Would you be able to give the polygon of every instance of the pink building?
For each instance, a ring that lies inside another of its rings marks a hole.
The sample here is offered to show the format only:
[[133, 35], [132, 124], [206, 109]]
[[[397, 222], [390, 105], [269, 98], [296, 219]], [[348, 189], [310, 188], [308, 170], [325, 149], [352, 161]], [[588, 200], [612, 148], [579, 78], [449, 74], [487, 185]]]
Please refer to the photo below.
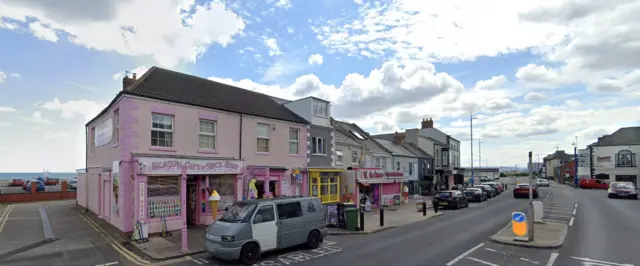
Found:
[[79, 174], [78, 202], [124, 232], [132, 232], [137, 221], [151, 234], [162, 231], [161, 219], [166, 220], [168, 230], [183, 230], [183, 249], [186, 250], [186, 230], [188, 224], [208, 224], [212, 222], [211, 209], [207, 201], [210, 190], [215, 189], [223, 198], [217, 212], [221, 212], [229, 205], [246, 197], [248, 180], [256, 178], [260, 196], [269, 193], [273, 195], [291, 195], [305, 193], [298, 188], [306, 186], [306, 179], [295, 178], [298, 173], [307, 166], [307, 143], [299, 141], [307, 137], [307, 121], [274, 101], [269, 96], [181, 73], [154, 67], [138, 79], [127, 77], [123, 78], [123, 89], [102, 112], [87, 124], [87, 174]]

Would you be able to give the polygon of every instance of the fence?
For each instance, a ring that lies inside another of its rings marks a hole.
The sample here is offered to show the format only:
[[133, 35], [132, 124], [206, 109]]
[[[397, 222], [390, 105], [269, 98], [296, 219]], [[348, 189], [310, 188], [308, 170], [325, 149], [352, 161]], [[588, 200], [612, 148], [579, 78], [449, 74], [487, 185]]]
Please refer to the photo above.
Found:
[[44, 201], [56, 200], [71, 199], [76, 199], [76, 191], [68, 188], [68, 182], [63, 180], [59, 186], [49, 186], [45, 187], [45, 191], [37, 191], [37, 185], [34, 181], [30, 185], [32, 190], [27, 191], [21, 187], [10, 187], [2, 186], [0, 189], [0, 203], [14, 203], [21, 202]]

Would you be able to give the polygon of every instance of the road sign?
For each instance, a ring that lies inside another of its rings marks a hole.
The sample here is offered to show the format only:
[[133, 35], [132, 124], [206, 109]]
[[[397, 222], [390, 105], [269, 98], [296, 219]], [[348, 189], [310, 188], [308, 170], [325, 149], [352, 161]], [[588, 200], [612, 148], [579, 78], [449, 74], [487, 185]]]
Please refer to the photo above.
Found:
[[527, 218], [525, 214], [521, 212], [513, 212], [512, 215], [512, 230], [515, 236], [519, 239], [528, 237], [528, 233]]

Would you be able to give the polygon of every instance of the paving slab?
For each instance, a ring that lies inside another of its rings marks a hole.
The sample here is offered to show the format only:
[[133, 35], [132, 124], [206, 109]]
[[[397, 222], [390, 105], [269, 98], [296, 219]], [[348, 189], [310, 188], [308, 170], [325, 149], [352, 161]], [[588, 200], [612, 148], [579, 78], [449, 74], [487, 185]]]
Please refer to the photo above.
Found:
[[534, 241], [528, 242], [518, 241], [514, 240], [515, 235], [512, 231], [512, 225], [510, 223], [494, 235], [490, 236], [490, 240], [503, 244], [526, 247], [541, 248], [558, 248], [563, 244], [568, 231], [568, 226], [564, 223], [550, 222], [534, 223]]

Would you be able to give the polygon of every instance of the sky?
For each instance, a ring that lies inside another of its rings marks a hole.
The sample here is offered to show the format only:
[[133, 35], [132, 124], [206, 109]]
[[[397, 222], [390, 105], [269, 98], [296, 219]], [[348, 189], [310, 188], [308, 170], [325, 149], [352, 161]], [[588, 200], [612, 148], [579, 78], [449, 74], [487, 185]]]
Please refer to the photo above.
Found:
[[437, 128], [461, 141], [461, 164], [465, 166], [471, 164], [470, 117], [473, 112], [474, 165], [510, 166], [526, 164], [528, 151], [532, 151], [536, 160], [558, 149], [572, 152], [576, 136], [580, 148], [621, 127], [640, 125], [640, 1], [630, 0], [484, 0], [406, 0], [384, 1], [346, 0], [244, 0], [222, 1], [166, 0], [98, 0], [92, 1], [0, 0], [0, 157], [0, 172], [71, 171], [85, 166], [84, 124], [106, 106], [122, 87], [122, 78], [126, 70], [141, 75], [152, 66], [167, 68], [287, 99], [295, 99], [311, 95], [332, 101], [332, 115], [337, 119], [356, 123], [372, 134], [398, 131], [419, 127], [422, 118], [433, 118]]

